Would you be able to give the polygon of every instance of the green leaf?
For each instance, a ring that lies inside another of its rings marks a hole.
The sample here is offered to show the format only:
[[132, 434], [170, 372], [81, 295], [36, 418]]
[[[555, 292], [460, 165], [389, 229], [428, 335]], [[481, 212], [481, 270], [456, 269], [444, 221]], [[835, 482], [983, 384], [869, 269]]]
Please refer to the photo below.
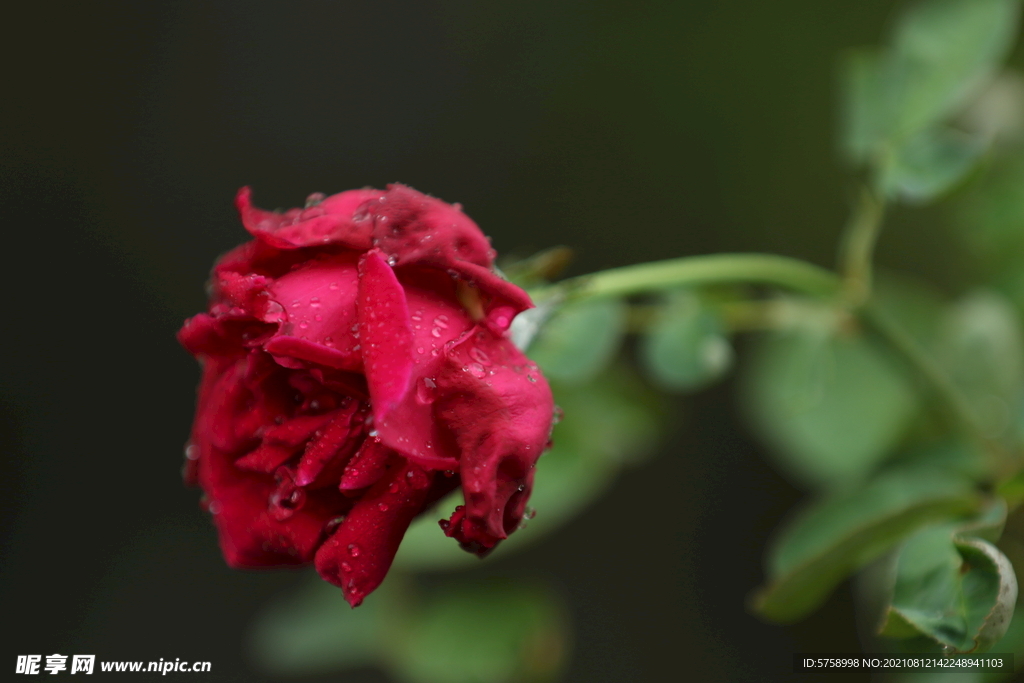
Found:
[[659, 386], [670, 391], [692, 391], [707, 385], [725, 373], [732, 364], [733, 353], [718, 315], [703, 305], [699, 297], [688, 291], [680, 291], [667, 298], [656, 320], [641, 343], [641, 358], [648, 373]]
[[762, 338], [751, 361], [746, 388], [747, 407], [755, 426], [773, 448], [781, 467], [799, 482], [821, 487], [849, 486], [864, 478], [888, 454], [917, 408], [915, 393], [898, 368], [859, 336], [830, 336], [822, 332], [798, 330]]
[[[553, 431], [553, 447], [542, 456], [537, 464], [534, 487], [528, 504], [536, 510], [536, 518], [497, 547], [495, 555], [511, 553], [558, 527], [577, 514], [606, 490], [623, 467], [651, 452], [661, 433], [665, 409], [663, 396], [647, 388], [632, 371], [624, 367], [614, 366], [586, 385], [552, 384], [556, 401], [564, 415]], [[456, 505], [462, 504], [462, 493], [457, 491], [414, 522], [406, 534], [395, 561], [395, 566], [419, 570], [474, 565], [475, 557], [461, 550], [453, 540], [444, 536], [436, 521], [451, 514]]]
[[1002, 638], [1010, 624], [1017, 595], [1016, 579], [1008, 560], [993, 545], [977, 537], [959, 534], [948, 524], [922, 530], [907, 540], [900, 551], [896, 567], [896, 577], [892, 601], [880, 631], [881, 635], [902, 639], [926, 636], [939, 645], [961, 652], [981, 652], [989, 649]]
[[901, 148], [912, 138], [942, 122], [962, 108], [990, 77], [1006, 55], [1015, 37], [1019, 6], [1017, 0], [925, 0], [912, 6], [899, 20], [889, 45], [880, 51], [862, 51], [852, 54], [846, 62], [843, 77], [844, 107], [844, 147], [852, 160], [860, 162], [876, 161]]
[[316, 576], [296, 591], [281, 596], [271, 603], [255, 619], [250, 638], [252, 656], [260, 667], [269, 673], [279, 675], [303, 675], [371, 664], [376, 660], [380, 643], [385, 634], [386, 612], [395, 602], [390, 594], [392, 581], [387, 582], [356, 610], [352, 609], [345, 601], [341, 590]]
[[1017, 0], [927, 0], [914, 4], [901, 16], [889, 45], [881, 50], [860, 50], [849, 54], [843, 69], [843, 147], [851, 161], [882, 165], [881, 187], [889, 193], [917, 202], [932, 199], [970, 170], [985, 146], [981, 139], [958, 134], [941, 126], [961, 110], [982, 90], [1009, 51], [1016, 36], [1019, 7]]
[[979, 422], [990, 436], [996, 437], [1004, 434], [1013, 423], [1014, 411], [1024, 379], [1024, 338], [1019, 317], [1013, 305], [1003, 297], [992, 291], [977, 291], [962, 298], [949, 309], [941, 331], [937, 357], [972, 408]]
[[400, 680], [412, 683], [525, 683], [555, 680], [566, 659], [568, 640], [564, 611], [556, 597], [546, 589], [500, 581], [469, 585], [464, 581], [435, 591], [409, 618], [402, 633], [398, 635], [389, 666]]
[[979, 508], [981, 502], [968, 481], [927, 467], [902, 466], [884, 472], [862, 488], [823, 500], [806, 509], [783, 530], [771, 551], [769, 559], [769, 584], [755, 596], [754, 606], [762, 615], [780, 622], [795, 621], [817, 607], [848, 574], [882, 554], [919, 528], [933, 522], [969, 513]]
[[626, 316], [626, 305], [618, 299], [602, 299], [566, 305], [549, 317], [527, 350], [527, 355], [539, 364], [546, 377], [568, 383], [584, 383], [600, 372], [612, 358], [617, 350], [625, 330]]
[[990, 77], [1006, 56], [1016, 36], [1019, 7], [1017, 0], [926, 0], [911, 7], [898, 23], [893, 42], [893, 78], [899, 78], [901, 93], [896, 130], [899, 137], [912, 135], [951, 114]]
[[884, 271], [877, 274], [872, 300], [875, 310], [890, 320], [894, 321], [924, 348], [930, 349], [934, 347], [943, 318], [946, 313], [946, 302], [940, 293], [930, 284], [904, 274]]
[[979, 138], [951, 129], [935, 127], [923, 131], [913, 136], [902, 146], [895, 151], [883, 166], [880, 184], [885, 193], [913, 202], [926, 202], [941, 194], [963, 178], [986, 149], [986, 143]]

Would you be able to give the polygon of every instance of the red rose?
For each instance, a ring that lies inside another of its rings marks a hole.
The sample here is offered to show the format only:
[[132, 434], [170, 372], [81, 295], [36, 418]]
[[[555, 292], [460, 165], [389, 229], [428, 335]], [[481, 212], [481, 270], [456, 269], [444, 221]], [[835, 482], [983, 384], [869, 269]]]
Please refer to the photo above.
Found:
[[307, 207], [276, 214], [252, 207], [249, 188], [240, 190], [235, 201], [246, 229], [256, 238], [224, 255], [213, 268], [210, 309], [188, 320], [177, 337], [203, 366], [185, 478], [205, 489], [205, 507], [213, 514], [226, 560], [233, 568], [313, 562], [323, 578], [341, 587], [353, 607], [382, 582], [411, 520], [461, 483], [466, 503], [440, 525], [466, 549], [482, 555], [518, 527], [531, 489], [534, 465], [549, 439], [553, 408], [551, 392], [539, 371], [505, 336], [514, 315], [532, 305], [526, 293], [492, 271], [494, 252], [476, 224], [455, 207], [397, 184], [384, 191], [369, 189], [312, 197]]

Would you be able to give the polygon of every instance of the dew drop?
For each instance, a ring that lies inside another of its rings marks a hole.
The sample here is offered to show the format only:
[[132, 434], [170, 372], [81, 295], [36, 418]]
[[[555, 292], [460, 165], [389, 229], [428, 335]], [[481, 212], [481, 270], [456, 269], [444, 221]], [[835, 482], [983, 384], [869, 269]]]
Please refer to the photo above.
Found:
[[186, 459], [191, 460], [198, 460], [199, 456], [199, 448], [195, 444], [189, 443], [186, 447], [184, 452]]
[[[397, 257], [393, 255], [389, 255], [387, 259], [387, 262], [389, 266], [393, 267], [397, 265], [398, 261]], [[386, 217], [382, 217], [382, 221], [384, 218]]]
[[342, 562], [341, 567], [342, 571], [346, 572], [350, 572], [352, 569], [351, 565], [346, 562]]
[[482, 378], [486, 376], [486, 371], [484, 367], [480, 363], [474, 362], [469, 364], [468, 369], [469, 373], [473, 376], [477, 378]]
[[305, 204], [305, 208], [308, 209], [318, 205], [326, 199], [326, 194], [319, 192], [314, 192], [309, 195], [306, 199]]
[[329, 285], [329, 289], [333, 291], [336, 291], [339, 287], [338, 283], [336, 282], [331, 282]]
[[482, 350], [476, 347], [470, 348], [469, 354], [474, 360], [484, 365], [490, 365], [490, 359], [488, 355]]
[[556, 405], [553, 410], [552, 423], [557, 424], [563, 420], [564, 416], [564, 411], [560, 407]]
[[441, 328], [439, 327], [434, 327], [431, 331], [431, 335], [436, 338], [440, 338], [441, 336]]
[[382, 502], [378, 504], [378, 508], [381, 512], [385, 512], [390, 508], [387, 504]]
[[308, 322], [304, 321], [301, 321], [298, 325], [300, 329], [307, 329], [309, 325], [308, 326]]
[[434, 320], [434, 325], [442, 329], [448, 329], [448, 317], [445, 315], [438, 315]]
[[534, 383], [537, 381], [535, 377], [532, 375], [527, 375], [527, 379], [531, 382]]
[[417, 385], [416, 397], [419, 403], [423, 405], [427, 405], [433, 403], [435, 399], [434, 391], [436, 388], [436, 382], [431, 378], [425, 377], [422, 382]]
[[208, 511], [214, 515], [219, 514], [222, 508], [221, 504], [217, 501], [210, 501], [208, 505]]
[[271, 323], [276, 322], [281, 322], [287, 317], [283, 306], [279, 303], [275, 301], [270, 301], [267, 306], [263, 317], [265, 322]]
[[531, 520], [536, 517], [536, 510], [530, 507], [526, 507], [523, 515], [525, 519]]
[[358, 545], [354, 544], [350, 544], [346, 547], [351, 557], [358, 557], [360, 554], [360, 549]]

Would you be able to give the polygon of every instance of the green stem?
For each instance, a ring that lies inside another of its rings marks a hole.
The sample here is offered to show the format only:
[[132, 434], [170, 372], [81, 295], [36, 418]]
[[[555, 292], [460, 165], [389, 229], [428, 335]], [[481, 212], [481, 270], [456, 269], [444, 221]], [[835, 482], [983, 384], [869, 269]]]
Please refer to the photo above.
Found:
[[843, 281], [832, 272], [806, 262], [782, 256], [762, 254], [726, 254], [685, 257], [618, 268], [573, 278], [531, 291], [537, 302], [554, 301], [559, 305], [575, 300], [630, 296], [678, 287], [724, 284], [751, 284], [772, 286], [834, 301], [858, 317], [866, 327], [891, 348], [930, 389], [945, 411], [973, 438], [1005, 462], [1005, 450], [985, 434], [955, 386], [919, 345], [899, 327], [863, 303], [870, 292], [870, 258], [881, 217], [879, 205], [876, 209], [866, 208], [867, 215], [850, 226], [845, 254], [846, 277]]
[[859, 202], [844, 232], [840, 256], [840, 264], [844, 282], [844, 293], [849, 304], [853, 307], [861, 306], [869, 300], [872, 288], [873, 270], [873, 254], [882, 223], [884, 204], [871, 190], [865, 188], [862, 192]]
[[770, 285], [811, 295], [824, 297], [836, 295], [840, 289], [840, 281], [832, 272], [797, 259], [767, 254], [719, 254], [685, 257], [613, 269], [569, 279], [532, 292], [538, 302], [553, 297], [563, 297], [567, 300], [626, 296], [678, 287], [736, 283]]

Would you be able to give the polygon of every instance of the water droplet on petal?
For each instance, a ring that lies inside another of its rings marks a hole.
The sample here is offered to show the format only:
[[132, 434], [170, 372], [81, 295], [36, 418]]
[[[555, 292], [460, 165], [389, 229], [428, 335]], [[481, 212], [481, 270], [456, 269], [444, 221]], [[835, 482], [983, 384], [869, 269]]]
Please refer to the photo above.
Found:
[[310, 302], [311, 307], [316, 308], [320, 307], [320, 301], [319, 297], [311, 297]]
[[416, 397], [419, 403], [426, 405], [432, 403], [435, 399], [434, 391], [436, 388], [436, 383], [432, 378], [424, 377], [422, 383], [417, 384], [417, 390]]
[[308, 322], [304, 321], [301, 321], [298, 325], [300, 329], [307, 329], [309, 325], [308, 326]]
[[309, 195], [306, 199], [305, 204], [305, 208], [308, 209], [318, 205], [326, 199], [326, 194], [319, 192], [314, 192]]
[[265, 322], [271, 323], [276, 322], [281, 322], [287, 317], [283, 306], [276, 301], [270, 301], [267, 306], [263, 317]]
[[351, 572], [352, 568], [350, 564], [346, 562], [342, 562], [340, 566], [341, 566], [342, 571], [347, 572]]
[[338, 290], [339, 286], [337, 282], [331, 282], [329, 285], [329, 289], [333, 291]]
[[490, 359], [488, 355], [482, 350], [476, 347], [470, 348], [469, 354], [474, 360], [484, 365], [490, 365]]
[[448, 317], [445, 315], [438, 315], [434, 320], [434, 325], [442, 329], [448, 329]]
[[360, 549], [358, 545], [354, 544], [349, 544], [347, 547], [350, 556], [354, 557], [358, 557], [360, 554]]
[[468, 369], [469, 373], [473, 376], [477, 378], [482, 378], [486, 376], [486, 371], [484, 367], [480, 363], [474, 362], [469, 364]]
[[186, 446], [184, 453], [187, 460], [198, 460], [199, 456], [199, 449], [197, 445], [190, 443]]
[[560, 407], [556, 405], [553, 411], [552, 424], [558, 424], [563, 420], [564, 416], [564, 411]]

